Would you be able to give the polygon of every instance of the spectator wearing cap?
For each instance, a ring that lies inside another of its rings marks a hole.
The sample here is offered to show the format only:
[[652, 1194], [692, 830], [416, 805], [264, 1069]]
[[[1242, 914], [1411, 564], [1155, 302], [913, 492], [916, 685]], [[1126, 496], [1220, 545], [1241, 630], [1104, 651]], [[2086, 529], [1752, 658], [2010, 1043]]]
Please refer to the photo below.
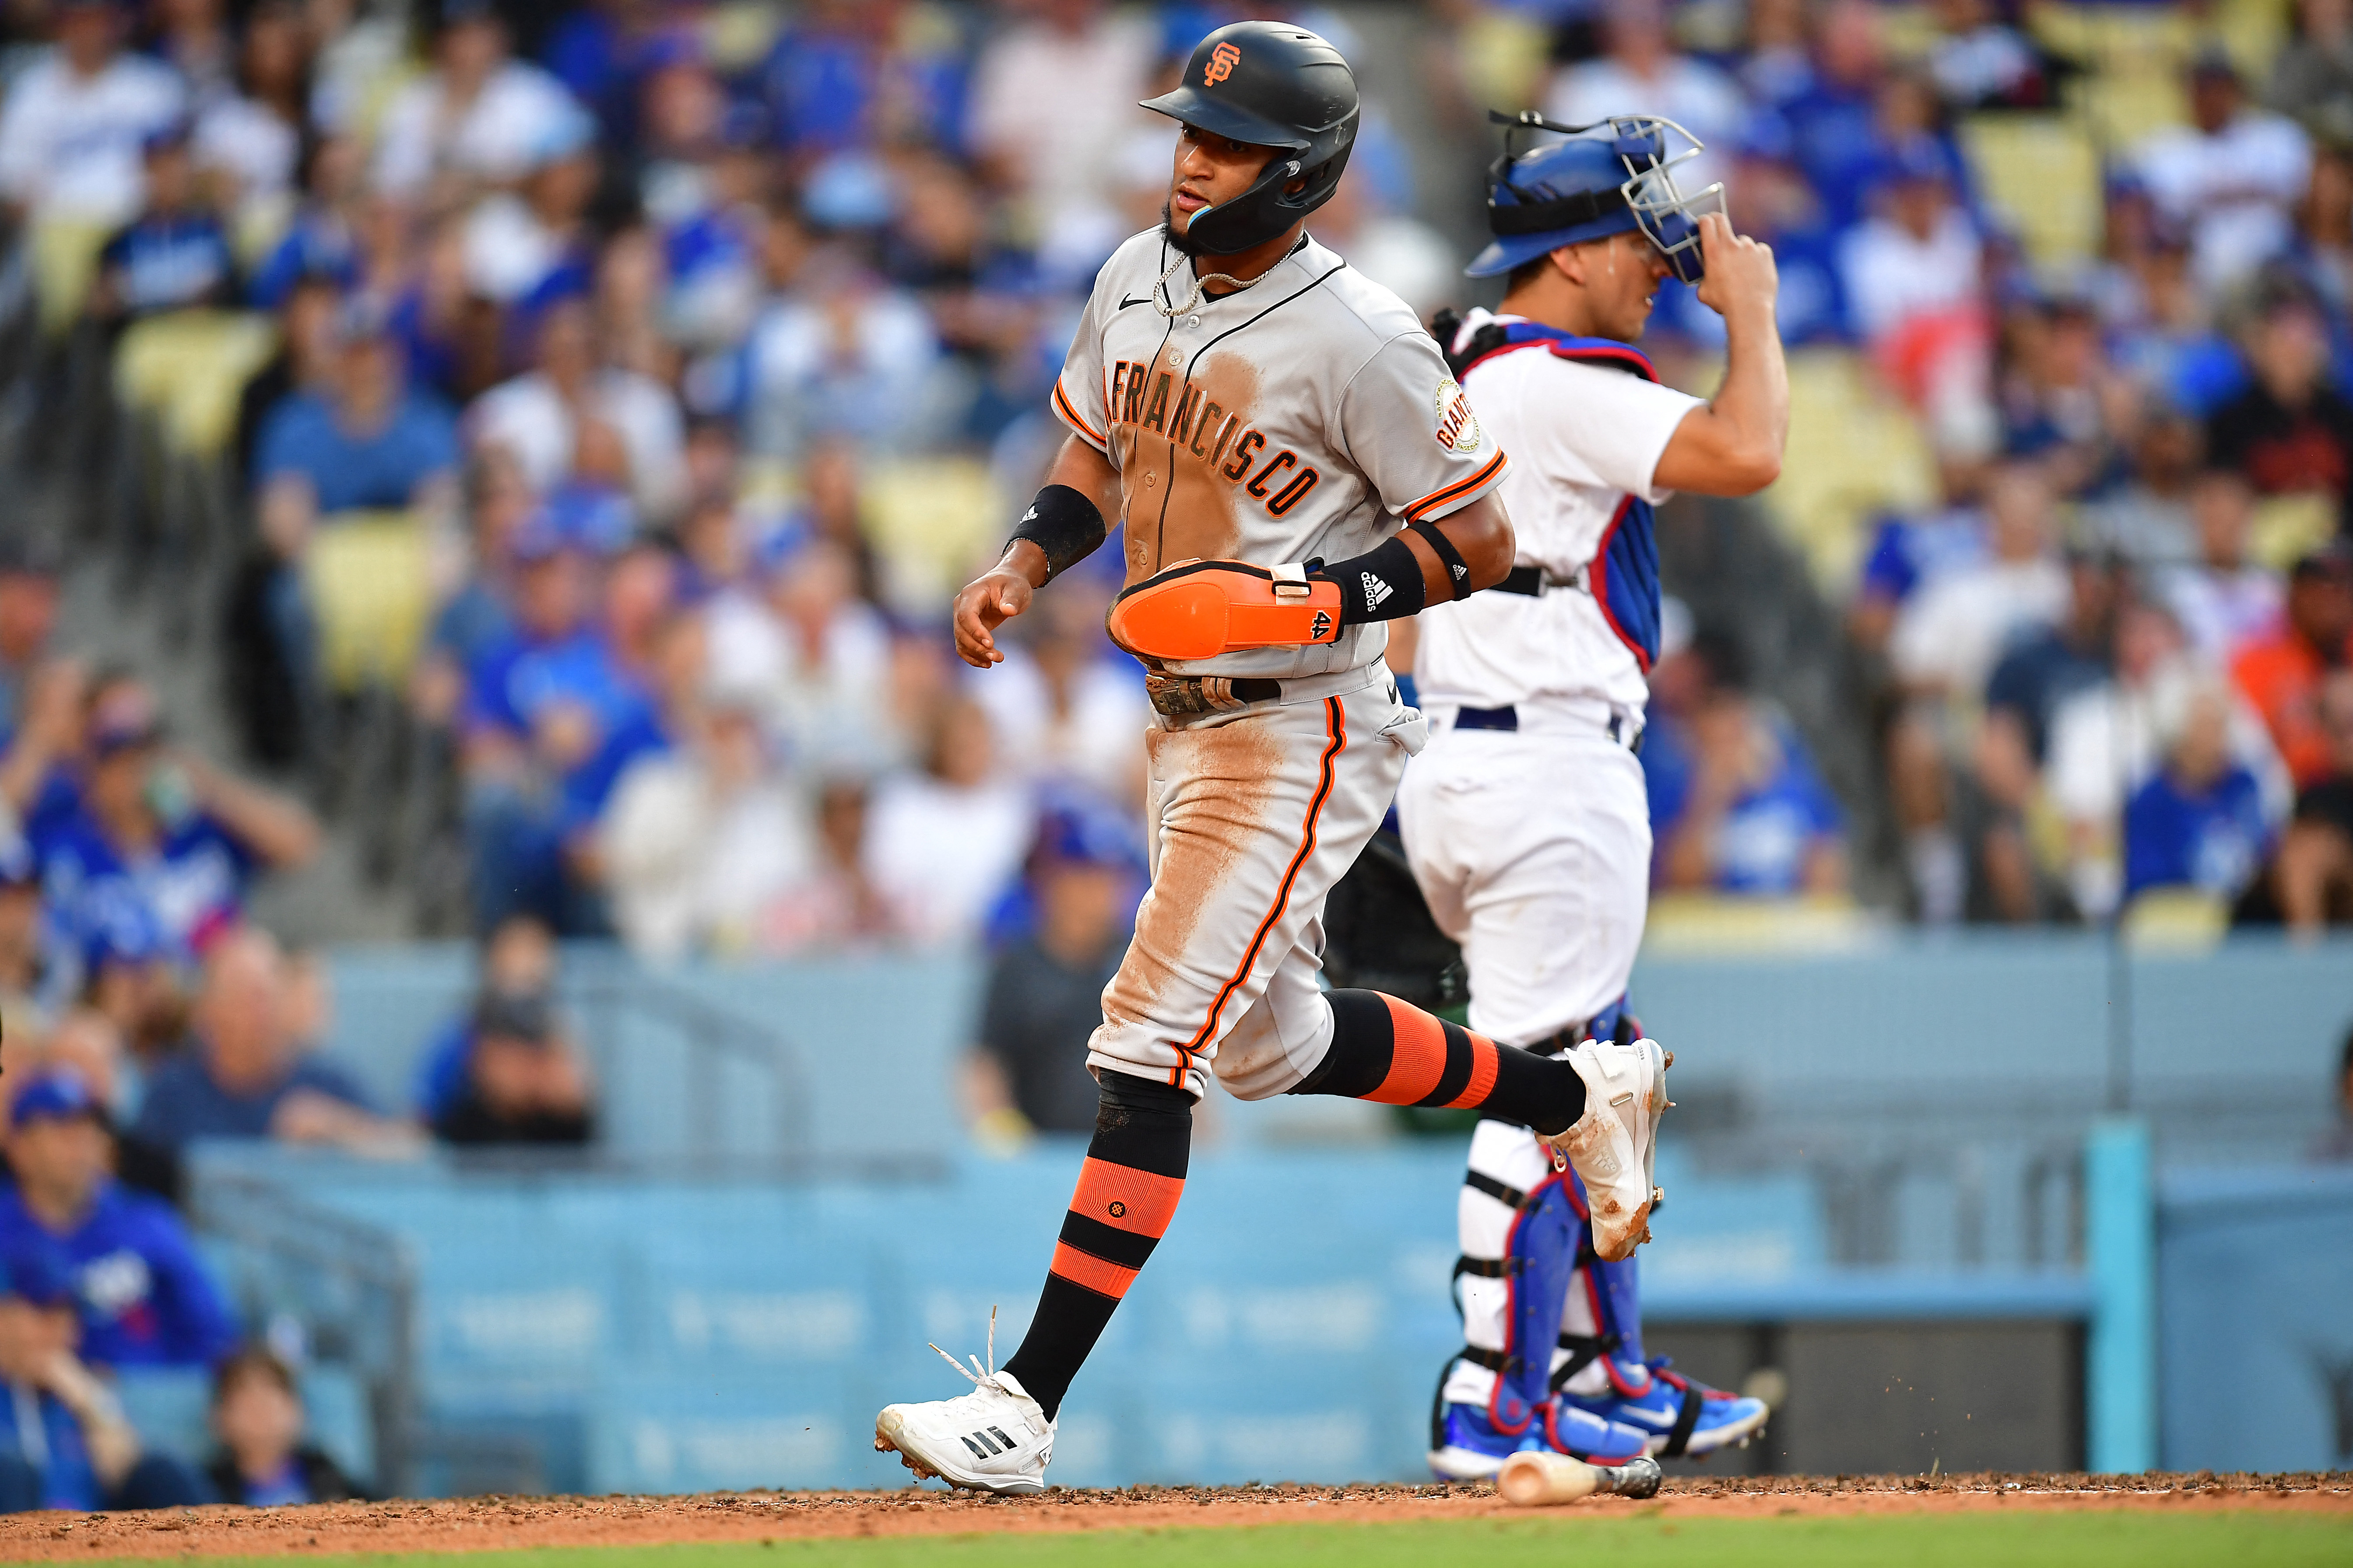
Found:
[[976, 1044], [965, 1071], [968, 1109], [983, 1136], [1021, 1132], [1084, 1133], [1093, 1129], [1100, 1092], [1085, 1065], [1089, 1038], [1101, 1021], [1103, 994], [1125, 950], [1145, 877], [1139, 856], [1121, 823], [1103, 812], [1080, 809], [1050, 813], [1041, 824], [1029, 879], [1035, 921], [999, 950], [991, 963]]
[[307, 1415], [294, 1373], [282, 1359], [263, 1345], [249, 1345], [219, 1364], [214, 1375], [208, 1422], [219, 1446], [206, 1475], [221, 1500], [254, 1507], [279, 1507], [368, 1499], [370, 1493], [349, 1477], [319, 1445], [304, 1440]]
[[12, 1396], [0, 1410], [0, 1513], [181, 1508], [216, 1500], [202, 1478], [169, 1455], [145, 1450], [111, 1391], [74, 1352], [81, 1332], [68, 1282], [37, 1258], [0, 1260], [0, 1380]]
[[2232, 662], [2231, 676], [2242, 697], [2262, 718], [2297, 785], [2309, 786], [2329, 774], [2333, 750], [2320, 718], [2320, 696], [2328, 675], [2353, 661], [2353, 554], [2341, 545], [2301, 558], [2290, 572], [2283, 617], [2275, 631], [2244, 644]]
[[2261, 303], [2244, 341], [2252, 384], [2214, 413], [2208, 423], [2208, 461], [2239, 470], [2261, 495], [2324, 494], [2342, 510], [2353, 503], [2353, 405], [2331, 384], [2329, 328], [2316, 302], [2300, 290], [2275, 290]]
[[54, 1069], [26, 1082], [12, 1099], [7, 1152], [16, 1187], [0, 1196], [0, 1266], [47, 1270], [67, 1281], [78, 1321], [81, 1359], [100, 1367], [211, 1364], [233, 1350], [238, 1335], [226, 1302], [179, 1215], [164, 1201], [123, 1189], [111, 1173], [114, 1142], [103, 1106], [79, 1076]]
[[685, 502], [684, 417], [673, 393], [649, 376], [602, 363], [590, 303], [575, 294], [549, 304], [538, 313], [535, 369], [485, 392], [466, 413], [466, 437], [477, 453], [504, 453], [533, 489], [545, 495], [571, 478], [585, 479], [626, 490], [648, 523], [664, 523]]
[[136, 218], [110, 237], [99, 254], [97, 275], [89, 307], [93, 316], [112, 326], [180, 310], [225, 305], [235, 297], [236, 264], [226, 231], [216, 213], [198, 197], [189, 122], [180, 119], [150, 132], [143, 142], [144, 205]]
[[1913, 136], [1896, 147], [1873, 191], [1874, 212], [1841, 241], [1841, 269], [1852, 323], [1894, 385], [1915, 406], [1939, 416], [1984, 399], [1989, 375], [1989, 328], [1982, 296], [1983, 242], [1974, 220], [1956, 198], [1954, 164], [1943, 146], [1927, 136]]
[[223, 937], [207, 953], [187, 1046], [154, 1069], [128, 1137], [164, 1157], [177, 1157], [200, 1140], [272, 1140], [330, 1144], [372, 1152], [399, 1152], [412, 1141], [406, 1129], [375, 1114], [364, 1091], [343, 1070], [304, 1051], [293, 1029], [284, 955], [268, 933], [248, 927]]
[[484, 996], [474, 1016], [463, 1076], [455, 1095], [434, 1114], [431, 1130], [440, 1142], [458, 1146], [515, 1145], [584, 1145], [594, 1139], [595, 1124], [591, 1079], [583, 1058], [557, 1027], [545, 994], [507, 994], [493, 991]]
[[512, 58], [506, 26], [489, 0], [448, 0], [441, 8], [431, 70], [399, 91], [386, 107], [380, 123], [375, 173], [377, 185], [384, 193], [406, 199], [466, 194], [480, 186], [512, 183], [528, 169], [535, 151], [561, 135], [584, 111], [560, 82], [535, 66]]
[[79, 937], [139, 926], [153, 932], [166, 955], [184, 960], [242, 917], [245, 891], [255, 871], [301, 865], [316, 851], [320, 830], [306, 808], [283, 795], [235, 778], [187, 749], [168, 746], [154, 694], [137, 679], [120, 675], [95, 683], [85, 722], [85, 762], [70, 786], [61, 782], [31, 823], [31, 837], [59, 917]]
[[2191, 123], [2158, 131], [2137, 148], [2133, 161], [2164, 214], [2187, 227], [2192, 237], [2194, 271], [2206, 288], [2219, 289], [2244, 278], [2287, 246], [2291, 233], [2290, 211], [2306, 192], [2310, 170], [2310, 143], [2294, 121], [2249, 105], [2242, 79], [2228, 56], [2214, 48], [2195, 58], [2187, 73]]
[[182, 80], [166, 65], [121, 49], [126, 17], [111, 0], [67, 0], [56, 7], [58, 47], [11, 82], [0, 121], [0, 192], [16, 215], [104, 225], [121, 223], [139, 210], [142, 194], [141, 146], [146, 135], [183, 114], [186, 97]]

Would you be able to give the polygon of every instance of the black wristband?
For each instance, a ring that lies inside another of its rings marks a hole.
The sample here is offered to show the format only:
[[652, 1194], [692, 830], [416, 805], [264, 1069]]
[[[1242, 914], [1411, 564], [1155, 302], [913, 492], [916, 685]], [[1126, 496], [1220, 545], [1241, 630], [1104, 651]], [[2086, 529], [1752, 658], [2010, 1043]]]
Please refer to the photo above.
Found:
[[1313, 574], [1335, 583], [1340, 587], [1342, 601], [1340, 621], [1343, 626], [1411, 616], [1424, 607], [1426, 590], [1422, 566], [1400, 535], [1393, 535], [1373, 551], [1349, 560], [1310, 568]]
[[1408, 525], [1409, 530], [1421, 537], [1428, 543], [1445, 567], [1451, 589], [1450, 601], [1460, 598], [1468, 591], [1469, 569], [1458, 549], [1434, 522], [1416, 521]]
[[1081, 492], [1067, 485], [1050, 484], [1040, 489], [1008, 540], [1008, 550], [1015, 541], [1027, 539], [1039, 546], [1048, 561], [1048, 582], [1100, 548], [1107, 536], [1107, 528], [1099, 508]]

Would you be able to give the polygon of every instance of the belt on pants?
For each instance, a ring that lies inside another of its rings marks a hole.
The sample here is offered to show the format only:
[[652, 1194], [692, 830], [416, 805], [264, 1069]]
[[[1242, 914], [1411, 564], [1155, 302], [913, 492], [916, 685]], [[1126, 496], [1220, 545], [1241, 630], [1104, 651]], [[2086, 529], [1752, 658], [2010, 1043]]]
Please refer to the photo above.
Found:
[[[1514, 704], [1492, 708], [1464, 707], [1457, 710], [1452, 723], [1455, 730], [1483, 730], [1516, 732], [1519, 728], [1518, 713]], [[1608, 716], [1604, 728], [1609, 738], [1637, 756], [1642, 752], [1644, 729], [1629, 723], [1620, 714], [1613, 712]]]
[[1528, 596], [1540, 596], [1547, 591], [1565, 588], [1589, 592], [1586, 568], [1581, 567], [1570, 577], [1563, 578], [1550, 574], [1544, 568], [1534, 565], [1520, 565], [1512, 569], [1504, 579], [1493, 584], [1485, 591], [1504, 593]]
[[1218, 712], [1229, 712], [1261, 704], [1307, 701], [1347, 694], [1391, 679], [1384, 663], [1377, 658], [1367, 665], [1286, 679], [1261, 677], [1180, 676], [1146, 668], [1145, 679], [1147, 697], [1155, 710], [1164, 717], [1183, 718]]

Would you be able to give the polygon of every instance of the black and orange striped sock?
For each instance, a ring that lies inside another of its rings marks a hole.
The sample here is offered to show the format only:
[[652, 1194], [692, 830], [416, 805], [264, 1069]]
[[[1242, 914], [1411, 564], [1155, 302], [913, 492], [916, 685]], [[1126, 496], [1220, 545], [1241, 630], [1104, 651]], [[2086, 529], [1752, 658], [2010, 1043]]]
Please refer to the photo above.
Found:
[[1187, 1172], [1193, 1098], [1183, 1089], [1114, 1072], [1103, 1072], [1098, 1121], [1033, 1319], [1020, 1346], [1004, 1365], [1052, 1420], [1071, 1383], [1174, 1216]]
[[1502, 1121], [1525, 1123], [1546, 1136], [1564, 1131], [1582, 1116], [1586, 1103], [1583, 1080], [1569, 1064], [1496, 1043], [1382, 993], [1338, 988], [1326, 995], [1335, 1019], [1333, 1041], [1323, 1061], [1290, 1093], [1331, 1095], [1395, 1105], [1476, 1109]]

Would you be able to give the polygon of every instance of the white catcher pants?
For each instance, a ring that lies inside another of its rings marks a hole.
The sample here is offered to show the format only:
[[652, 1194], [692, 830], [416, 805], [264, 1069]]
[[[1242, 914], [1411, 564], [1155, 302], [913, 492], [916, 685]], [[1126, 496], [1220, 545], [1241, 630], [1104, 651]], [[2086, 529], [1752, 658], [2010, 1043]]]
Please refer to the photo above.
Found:
[[1426, 731], [1419, 710], [1402, 706], [1385, 663], [1284, 684], [1285, 700], [1228, 713], [1159, 721], [1148, 732], [1147, 831], [1153, 877], [1127, 954], [1103, 994], [1103, 1022], [1092, 1038], [1088, 1066], [1163, 1081], [1200, 1097], [1211, 1070], [1234, 1096], [1250, 1100], [1283, 1093], [1319, 1066], [1332, 1038], [1332, 1015], [1318, 984], [1324, 942], [1321, 915], [1329, 889], [1353, 864], [1388, 811], [1409, 751], [1419, 749]]
[[[1644, 924], [1652, 839], [1641, 763], [1606, 731], [1604, 715], [1526, 705], [1517, 731], [1455, 730], [1441, 712], [1430, 745], [1409, 770], [1398, 793], [1399, 821], [1408, 858], [1440, 928], [1463, 947], [1470, 988], [1469, 1027], [1501, 1042], [1528, 1045], [1594, 1016], [1625, 993]], [[1472, 1138], [1469, 1168], [1525, 1192], [1550, 1173], [1550, 1158], [1525, 1127], [1482, 1121]], [[1506, 1281], [1465, 1275], [1459, 1282], [1466, 1343], [1482, 1349], [1505, 1349]], [[1514, 1211], [1467, 1185], [1459, 1196], [1458, 1232], [1464, 1257], [1501, 1258]], [[1449, 1402], [1487, 1404], [1496, 1374], [1485, 1368], [1458, 1361], [1443, 1394]], [[1582, 1286], [1568, 1291], [1561, 1328], [1577, 1335], [1598, 1331]], [[1598, 1366], [1586, 1369], [1571, 1391], [1606, 1375]]]

